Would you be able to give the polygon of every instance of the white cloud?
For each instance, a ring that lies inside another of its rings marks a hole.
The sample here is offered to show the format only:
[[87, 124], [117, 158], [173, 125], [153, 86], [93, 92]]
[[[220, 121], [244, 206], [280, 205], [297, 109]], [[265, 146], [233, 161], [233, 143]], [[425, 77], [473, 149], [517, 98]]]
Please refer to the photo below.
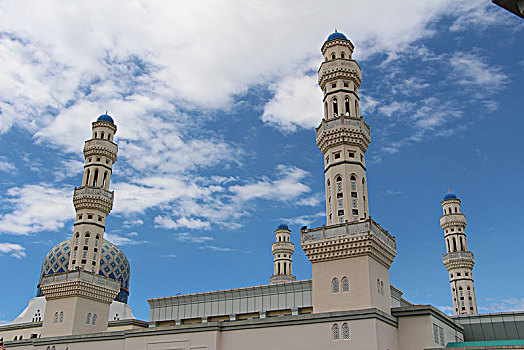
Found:
[[297, 217], [289, 218], [284, 219], [284, 221], [290, 224], [295, 224], [303, 226], [306, 226], [318, 221], [322, 218], [326, 218], [326, 213], [324, 212], [317, 212], [319, 213], [302, 215]]
[[313, 75], [304, 75], [299, 77], [291, 76], [285, 77], [272, 87], [274, 97], [265, 105], [262, 120], [278, 127], [283, 130], [290, 131], [295, 131], [297, 127], [308, 128], [312, 128], [318, 126], [323, 116], [322, 103], [322, 94], [317, 84], [317, 77]]
[[256, 182], [243, 185], [236, 185], [229, 187], [229, 190], [236, 195], [235, 199], [244, 202], [252, 199], [259, 198], [283, 201], [287, 201], [292, 200], [310, 191], [309, 187], [301, 182], [309, 173], [299, 168], [291, 166], [279, 165], [277, 168], [277, 174], [279, 178], [275, 180], [264, 178]]
[[18, 244], [0, 242], [0, 254], [8, 254], [18, 259], [21, 259], [26, 257], [25, 248], [22, 246]]
[[185, 232], [183, 233], [179, 233], [177, 234], [177, 238], [179, 241], [183, 241], [195, 243], [202, 243], [214, 240], [214, 238], [213, 237], [205, 236], [194, 236], [189, 233]]
[[143, 241], [138, 241], [128, 237], [121, 236], [116, 234], [108, 233], [106, 232], [104, 235], [104, 239], [118, 246], [121, 245], [133, 245], [146, 243]]
[[[155, 217], [154, 222], [156, 226], [171, 229], [187, 228], [192, 229], [210, 229], [210, 222], [205, 222], [199, 219], [194, 219], [183, 217], [177, 219], [176, 221], [168, 217], [159, 215]], [[179, 240], [184, 240], [183, 236], [179, 236]], [[185, 236], [186, 240], [190, 240], [190, 236]]]
[[230, 252], [237, 251], [236, 249], [224, 247], [220, 247], [208, 245], [200, 247], [200, 249], [207, 250], [215, 251], [220, 252]]
[[129, 228], [130, 227], [140, 226], [144, 224], [144, 220], [135, 218], [132, 218], [124, 220], [123, 225], [123, 227]]
[[17, 174], [18, 170], [15, 165], [7, 161], [5, 157], [1, 156], [0, 157], [0, 172], [4, 172], [10, 174]]
[[501, 88], [507, 83], [508, 79], [507, 75], [502, 72], [501, 68], [487, 62], [485, 58], [470, 53], [460, 52], [456, 52], [450, 59], [450, 64], [454, 71], [458, 83], [462, 85], [477, 88], [486, 88], [490, 90], [496, 90]]
[[4, 199], [6, 207], [12, 211], [0, 216], [0, 233], [5, 233], [25, 235], [36, 232], [45, 231], [56, 231], [64, 227], [66, 221], [74, 219], [74, 211], [71, 196], [72, 187], [67, 186], [60, 188], [54, 188], [46, 184], [41, 184], [37, 185], [25, 185], [21, 187], [13, 187], [7, 190], [7, 195]]
[[164, 254], [159, 256], [162, 258], [175, 258], [178, 256], [175, 254]]
[[387, 189], [385, 192], [386, 195], [399, 195], [403, 193], [403, 192], [391, 189]]
[[524, 310], [524, 298], [518, 297], [512, 297], [499, 300], [489, 298], [485, 298], [486, 302], [479, 306], [479, 311], [487, 313], [498, 312], [502, 312], [517, 311]]

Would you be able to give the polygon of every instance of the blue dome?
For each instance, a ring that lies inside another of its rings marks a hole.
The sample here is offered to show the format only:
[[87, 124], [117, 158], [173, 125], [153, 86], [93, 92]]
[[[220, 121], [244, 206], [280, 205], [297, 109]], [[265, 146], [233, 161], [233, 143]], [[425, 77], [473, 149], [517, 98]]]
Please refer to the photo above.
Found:
[[287, 225], [283, 223], [279, 225], [278, 224], [277, 230], [289, 230], [289, 229], [288, 225]]
[[[126, 303], [129, 295], [130, 266], [125, 254], [115, 245], [104, 239], [101, 252], [99, 275], [108, 277], [119, 281], [121, 286], [120, 291], [115, 300]], [[71, 251], [72, 239], [69, 239], [60, 243], [51, 249], [47, 254], [42, 264], [41, 277], [51, 274], [66, 272], [68, 269], [68, 264]], [[37, 297], [41, 293], [39, 287]]]
[[112, 117], [107, 114], [103, 114], [98, 117], [97, 121], [106, 121], [114, 124], [114, 119], [113, 121]]
[[443, 200], [455, 199], [459, 199], [458, 198], [456, 195], [456, 194], [449, 192], [444, 196]]
[[347, 37], [343, 34], [339, 32], [335, 32], [331, 34], [330, 34], [326, 41], [329, 41], [335, 39], [343, 39], [347, 40]]

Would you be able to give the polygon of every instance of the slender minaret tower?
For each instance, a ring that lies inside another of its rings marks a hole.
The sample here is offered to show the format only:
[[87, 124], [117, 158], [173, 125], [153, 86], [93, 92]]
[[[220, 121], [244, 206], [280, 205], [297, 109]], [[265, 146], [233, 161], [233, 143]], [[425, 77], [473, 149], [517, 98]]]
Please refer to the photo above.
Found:
[[353, 45], [342, 33], [334, 32], [327, 38], [321, 49], [324, 59], [319, 70], [318, 82], [323, 92], [324, 116], [316, 131], [316, 142], [323, 155], [326, 191], [327, 226], [309, 229], [305, 226], [301, 230], [301, 246], [312, 265], [312, 300], [314, 313], [367, 309], [375, 308], [387, 313], [391, 312], [391, 299], [389, 279], [389, 269], [396, 255], [396, 240], [392, 235], [369, 217], [365, 160], [364, 155], [370, 142], [370, 129], [360, 115], [358, 103], [358, 90], [362, 81], [360, 66], [352, 59]]
[[272, 244], [272, 252], [274, 256], [274, 273], [270, 278], [270, 283], [272, 284], [291, 281], [295, 281], [296, 277], [292, 275], [292, 257], [294, 250], [294, 244], [290, 242], [290, 236], [291, 232], [286, 224], [280, 224], [275, 231], [275, 243]]
[[73, 199], [76, 214], [69, 265], [69, 271], [45, 276], [40, 280], [40, 288], [46, 300], [43, 325], [41, 333], [43, 337], [60, 336], [103, 332], [107, 330], [110, 305], [121, 288], [117, 280], [99, 275], [100, 257], [104, 236], [106, 217], [112, 209], [114, 193], [108, 189], [113, 164], [117, 156], [117, 145], [112, 141], [117, 129], [110, 115], [104, 114], [92, 123], [93, 137], [85, 142], [84, 153], [86, 163], [81, 187], [75, 187]]
[[99, 271], [100, 259], [100, 252], [103, 241], [105, 229], [105, 220], [112, 208], [114, 193], [108, 189], [112, 172], [112, 166], [117, 158], [118, 146], [113, 141], [117, 128], [109, 114], [103, 114], [92, 125], [92, 138], [86, 141], [83, 149], [85, 160], [84, 173], [81, 187], [76, 187], [74, 192], [73, 201], [76, 212], [72, 250], [69, 262], [69, 271], [79, 268], [89, 271]]
[[444, 231], [447, 253], [443, 255], [443, 263], [449, 273], [451, 289], [454, 311], [455, 315], [463, 315], [478, 314], [474, 285], [473, 275], [472, 271], [475, 263], [473, 253], [468, 250], [467, 245], [465, 229], [467, 224], [465, 215], [461, 213], [460, 208], [461, 202], [454, 193], [447, 193], [444, 197], [441, 203], [443, 210], [443, 215], [440, 219], [440, 225]]
[[356, 61], [352, 59], [354, 47], [350, 40], [343, 34], [335, 31], [328, 38], [321, 49], [324, 60], [319, 70], [318, 83], [323, 92], [324, 116], [320, 125], [316, 130], [316, 142], [324, 156], [326, 196], [327, 225], [351, 221], [356, 221], [367, 217], [369, 213], [367, 190], [365, 159], [365, 153], [370, 142], [370, 130], [368, 126], [360, 115], [358, 90], [362, 81], [361, 70]]

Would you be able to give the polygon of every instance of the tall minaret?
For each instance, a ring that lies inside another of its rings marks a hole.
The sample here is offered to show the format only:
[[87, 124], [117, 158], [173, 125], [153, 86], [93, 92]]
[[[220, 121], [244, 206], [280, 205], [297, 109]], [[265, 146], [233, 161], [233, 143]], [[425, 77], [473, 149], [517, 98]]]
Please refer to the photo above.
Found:
[[117, 128], [112, 118], [106, 114], [102, 114], [92, 125], [92, 138], [86, 141], [83, 149], [85, 160], [84, 173], [81, 187], [76, 187], [74, 192], [73, 201], [76, 212], [72, 251], [69, 262], [69, 270], [73, 270], [77, 267], [89, 271], [99, 271], [100, 259], [100, 252], [103, 241], [105, 229], [105, 220], [112, 208], [114, 196], [114, 192], [109, 190], [110, 179], [112, 172], [112, 166], [117, 158], [118, 145], [113, 141]]
[[361, 70], [356, 61], [352, 59], [354, 47], [350, 40], [343, 34], [335, 31], [328, 38], [321, 48], [324, 60], [319, 70], [318, 83], [323, 92], [324, 116], [320, 125], [316, 130], [316, 142], [324, 156], [326, 196], [327, 225], [357, 220], [365, 218], [369, 215], [365, 160], [365, 153], [370, 142], [370, 130], [368, 126], [360, 115], [358, 90], [362, 81]]
[[463, 315], [478, 314], [472, 271], [475, 263], [473, 253], [468, 250], [467, 246], [465, 229], [467, 225], [465, 215], [461, 213], [460, 208], [461, 202], [454, 193], [447, 193], [444, 197], [441, 203], [443, 210], [443, 215], [440, 219], [440, 225], [444, 231], [447, 253], [443, 255], [443, 263], [449, 273], [451, 289], [454, 311], [455, 315]]
[[291, 232], [286, 224], [280, 224], [275, 231], [275, 243], [272, 244], [272, 252], [274, 256], [274, 273], [270, 278], [270, 283], [272, 284], [291, 281], [295, 281], [296, 277], [292, 275], [292, 257], [294, 250], [294, 244], [290, 242], [290, 236]]
[[99, 276], [100, 256], [104, 237], [106, 217], [112, 209], [114, 193], [108, 189], [113, 164], [117, 156], [117, 145], [112, 141], [117, 129], [110, 115], [103, 114], [92, 125], [93, 137], [85, 142], [84, 153], [86, 163], [81, 187], [75, 187], [73, 199], [76, 214], [69, 265], [69, 271], [44, 276], [40, 282], [40, 288], [46, 300], [46, 305], [41, 333], [42, 337], [50, 337], [105, 332], [107, 330], [110, 305], [120, 289], [120, 282], [112, 278]]

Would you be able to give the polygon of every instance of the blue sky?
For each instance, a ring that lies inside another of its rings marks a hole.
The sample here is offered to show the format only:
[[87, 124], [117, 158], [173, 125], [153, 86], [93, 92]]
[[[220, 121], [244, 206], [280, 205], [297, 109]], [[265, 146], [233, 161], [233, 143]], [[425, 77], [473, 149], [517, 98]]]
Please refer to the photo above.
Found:
[[486, 312], [524, 309], [523, 284], [519, 269], [524, 234], [520, 218], [524, 217], [522, 94], [524, 90], [524, 21], [487, 1], [458, 2], [449, 0], [366, 3], [346, 1], [232, 2], [127, 2], [32, 2], [6, 1], [0, 4], [0, 250], [0, 322], [12, 321], [35, 294], [42, 260], [49, 249], [71, 235], [73, 220], [72, 191], [80, 184], [83, 164], [82, 145], [90, 134], [90, 123], [107, 109], [116, 121], [119, 150], [111, 185], [117, 199], [106, 224], [106, 239], [120, 246], [131, 263], [130, 303], [138, 319], [149, 319], [147, 298], [268, 283], [273, 270], [271, 250], [275, 227], [283, 220], [290, 225], [295, 246], [294, 272], [298, 279], [311, 278], [311, 267], [299, 245], [299, 227], [322, 225], [325, 221], [322, 156], [315, 144], [314, 129], [322, 118], [321, 91], [316, 85], [321, 45], [335, 27], [349, 37], [356, 47], [354, 57], [362, 68], [361, 111], [373, 134], [367, 156], [370, 214], [397, 238], [398, 255], [391, 269], [391, 283], [403, 290], [408, 301], [432, 304], [449, 313], [451, 302], [447, 275], [440, 256], [446, 250], [439, 223], [441, 198], [450, 188], [458, 194], [468, 221], [468, 245], [477, 258], [474, 272], [479, 310]]

